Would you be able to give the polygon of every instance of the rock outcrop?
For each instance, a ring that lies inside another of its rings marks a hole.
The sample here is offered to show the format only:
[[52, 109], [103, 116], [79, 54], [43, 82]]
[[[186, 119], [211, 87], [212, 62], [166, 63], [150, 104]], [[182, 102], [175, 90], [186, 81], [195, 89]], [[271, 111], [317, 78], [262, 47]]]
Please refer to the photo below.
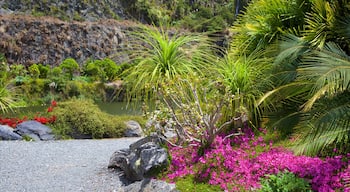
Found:
[[125, 149], [114, 152], [110, 159], [109, 163], [108, 168], [115, 168], [121, 170], [123, 174], [127, 180], [132, 182], [139, 181], [152, 175], [153, 171], [159, 169], [164, 168], [169, 164], [168, 155], [166, 150], [160, 146], [160, 139], [155, 136], [148, 136], [150, 137], [143, 138], [136, 142], [130, 145], [129, 149]]
[[117, 170], [119, 174], [120, 178], [124, 185], [116, 191], [119, 192], [137, 192], [141, 191], [146, 192], [151, 192], [155, 191], [160, 192], [177, 192], [175, 184], [171, 184], [167, 182], [149, 178], [158, 172], [161, 171], [169, 165], [169, 158], [166, 149], [161, 147], [162, 140], [156, 135], [152, 135], [141, 139], [131, 144], [128, 149], [124, 149], [114, 152], [110, 159], [109, 163], [108, 168], [113, 168]]
[[113, 60], [119, 64], [128, 60], [128, 55], [121, 55], [115, 54], [128, 45], [128, 34], [136, 28], [137, 24], [127, 21], [119, 22], [115, 20], [104, 20], [93, 22], [66, 22], [55, 18], [47, 17], [36, 17], [25, 15], [0, 15], [0, 34], [1, 38], [0, 47], [0, 53], [4, 54], [9, 64], [19, 63], [28, 66], [35, 63], [41, 63], [45, 65], [58, 66], [65, 58], [74, 58], [78, 63], [82, 64], [88, 59], [101, 59], [114, 56]]

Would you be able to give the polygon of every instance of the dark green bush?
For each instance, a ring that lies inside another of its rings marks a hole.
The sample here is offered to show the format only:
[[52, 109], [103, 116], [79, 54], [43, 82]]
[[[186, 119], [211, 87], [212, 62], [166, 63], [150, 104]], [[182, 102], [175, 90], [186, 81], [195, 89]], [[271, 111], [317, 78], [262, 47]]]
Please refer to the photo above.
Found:
[[89, 76], [94, 77], [95, 80], [98, 80], [102, 82], [112, 81], [114, 80], [121, 69], [121, 67], [117, 65], [114, 61], [108, 58], [106, 58], [102, 60], [98, 60], [90, 61], [85, 65], [85, 69], [84, 70], [85, 74]]
[[109, 138], [122, 137], [125, 129], [126, 128], [125, 121], [130, 120], [135, 120], [143, 124], [144, 124], [142, 117], [130, 116], [115, 116], [102, 112], [98, 106], [91, 100], [72, 99], [65, 102], [60, 102], [53, 112], [57, 119], [52, 127], [56, 134], [60, 135], [63, 138]]
[[42, 78], [47, 78], [48, 74], [50, 70], [50, 67], [46, 65], [40, 64], [38, 64], [38, 68], [40, 72], [40, 73], [39, 77]]
[[305, 180], [301, 178], [298, 177], [292, 173], [287, 171], [283, 171], [285, 172], [280, 172], [276, 175], [269, 175], [268, 178], [265, 178], [261, 180], [261, 186], [260, 192], [312, 192], [310, 184]]

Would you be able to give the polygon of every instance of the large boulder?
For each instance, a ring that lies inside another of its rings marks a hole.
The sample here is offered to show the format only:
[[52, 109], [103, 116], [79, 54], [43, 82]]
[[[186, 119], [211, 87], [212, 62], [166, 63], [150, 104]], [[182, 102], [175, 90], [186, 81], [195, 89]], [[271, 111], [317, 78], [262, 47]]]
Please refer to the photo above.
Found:
[[144, 179], [144, 180], [136, 182], [135, 182], [120, 189], [119, 190], [118, 192], [141, 192], [139, 191], [146, 192], [177, 192], [175, 184], [171, 184], [164, 181], [152, 179]]
[[125, 129], [124, 136], [127, 137], [139, 137], [143, 136], [143, 131], [139, 123], [133, 120], [128, 120], [130, 121], [125, 122], [126, 126], [126, 131]]
[[156, 136], [150, 136], [143, 138], [130, 145], [129, 149], [125, 149], [114, 152], [110, 159], [108, 167], [111, 168], [115, 168], [121, 170], [126, 178], [128, 180], [132, 182], [139, 181], [152, 175], [155, 170], [165, 168], [168, 164], [168, 154], [166, 150], [160, 146], [160, 139]]
[[14, 129], [7, 125], [0, 125], [0, 140], [22, 140], [22, 137], [18, 134], [14, 132]]
[[35, 141], [41, 141], [54, 140], [55, 138], [53, 133], [52, 132], [51, 128], [36, 121], [32, 120], [28, 121], [25, 121], [17, 125], [14, 131], [15, 132], [20, 135], [23, 136], [27, 136], [31, 138]]

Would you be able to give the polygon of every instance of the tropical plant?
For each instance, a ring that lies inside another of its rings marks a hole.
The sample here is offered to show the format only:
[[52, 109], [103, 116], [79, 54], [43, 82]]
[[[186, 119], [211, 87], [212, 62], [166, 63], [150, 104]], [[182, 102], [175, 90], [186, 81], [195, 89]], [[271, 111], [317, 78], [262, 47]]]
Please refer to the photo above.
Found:
[[[350, 57], [337, 45], [333, 43], [327, 43], [324, 49], [319, 51], [314, 51], [303, 59], [303, 64], [298, 70], [300, 82], [307, 81], [313, 83], [307, 100], [302, 106], [302, 110], [306, 115], [299, 126], [304, 131], [302, 135], [301, 145], [297, 149], [298, 152], [305, 152], [311, 154], [316, 154], [321, 151], [330, 147], [338, 148], [347, 146], [350, 140], [350, 123], [349, 119], [350, 115], [349, 89], [350, 85]], [[349, 152], [347, 149], [343, 152]]]
[[165, 104], [172, 119], [178, 138], [178, 144], [190, 143], [194, 141], [199, 143], [203, 149], [210, 147], [212, 143], [217, 135], [226, 131], [228, 126], [238, 119], [232, 117], [226, 121], [223, 120], [223, 111], [224, 107], [231, 106], [232, 104], [229, 99], [229, 95], [227, 95], [220, 85], [200, 78], [192, 78], [188, 79], [177, 79], [176, 81], [168, 82], [161, 93], [161, 99]]
[[0, 108], [1, 112], [5, 113], [6, 112], [9, 110], [10, 110], [16, 106], [15, 103], [16, 103], [14, 99], [15, 98], [11, 93], [10, 89], [7, 84], [3, 84], [0, 80]]
[[[268, 0], [259, 0], [251, 4], [247, 9], [246, 14], [242, 16], [237, 29], [246, 27], [246, 31], [234, 38], [237, 42], [243, 42], [243, 46], [253, 44], [252, 49], [247, 46], [248, 54], [256, 47], [265, 49], [275, 60], [274, 76], [275, 89], [266, 93], [259, 101], [265, 101], [269, 97], [274, 99], [273, 107], [278, 111], [269, 114], [270, 126], [279, 129], [286, 135], [295, 134], [299, 142], [295, 150], [300, 153], [315, 154], [326, 153], [334, 148], [338, 148], [337, 152], [346, 153], [346, 150], [340, 151], [339, 146], [345, 147], [349, 137], [349, 129], [347, 123], [347, 100], [348, 90], [346, 82], [347, 76], [347, 65], [349, 49], [348, 43], [349, 35], [346, 23], [350, 23], [348, 1], [319, 0], [307, 1], [277, 1], [270, 5], [279, 4], [282, 9], [273, 9], [276, 13], [283, 10], [288, 19], [276, 19], [280, 21], [266, 20], [269, 14], [260, 14], [267, 12], [252, 8], [259, 5], [264, 5]], [[232, 52], [239, 53], [245, 48], [239, 47], [237, 43]], [[283, 27], [271, 27], [284, 23], [286, 21], [293, 22]], [[300, 10], [293, 9], [295, 5], [302, 6]], [[249, 17], [255, 13], [260, 17]], [[286, 4], [289, 8], [284, 10]]]
[[263, 96], [266, 90], [270, 90], [272, 88], [271, 77], [271, 60], [262, 56], [258, 51], [248, 56], [239, 56], [229, 55], [221, 60], [218, 64], [214, 66], [214, 71], [216, 79], [230, 95], [230, 97], [225, 98], [232, 103], [231, 108], [226, 106], [226, 111], [225, 113], [228, 118], [240, 118], [240, 120], [235, 122], [236, 123], [235, 128], [242, 127], [243, 122], [247, 121], [252, 125], [258, 125], [260, 121], [261, 109], [256, 104], [258, 99]]
[[[295, 130], [296, 137], [299, 139], [295, 148], [297, 152], [312, 155], [331, 152], [333, 148], [341, 148], [345, 149], [349, 142], [350, 135], [349, 108], [349, 99], [350, 75], [349, 71], [350, 67], [350, 58], [336, 43], [326, 43], [322, 50], [310, 50], [302, 54], [300, 58], [300, 62], [296, 71], [295, 80], [279, 87], [267, 93], [262, 100], [272, 96], [276, 103], [283, 101], [283, 107], [294, 104], [294, 111], [280, 119], [278, 123], [288, 122], [289, 125], [284, 124], [284, 129]], [[337, 151], [345, 154], [348, 150], [339, 150]]]
[[231, 42], [231, 53], [250, 55], [253, 51], [266, 48], [270, 44], [275, 42], [283, 34], [293, 31], [298, 31], [303, 28], [305, 11], [309, 10], [308, 1], [302, 0], [255, 0], [248, 4], [244, 14], [240, 15], [232, 28], [233, 38]]
[[132, 56], [131, 54], [132, 62], [136, 64], [123, 73], [127, 75], [124, 80], [128, 83], [127, 87], [129, 95], [133, 97], [138, 97], [142, 96], [145, 99], [156, 98], [158, 93], [158, 89], [163, 89], [162, 85], [163, 85], [177, 78], [200, 74], [200, 70], [206, 65], [212, 61], [210, 47], [207, 38], [202, 35], [197, 35], [171, 34], [171, 32], [163, 29], [159, 29], [148, 27], [141, 27], [141, 29], [134, 33], [133, 36], [137, 41], [131, 45]]

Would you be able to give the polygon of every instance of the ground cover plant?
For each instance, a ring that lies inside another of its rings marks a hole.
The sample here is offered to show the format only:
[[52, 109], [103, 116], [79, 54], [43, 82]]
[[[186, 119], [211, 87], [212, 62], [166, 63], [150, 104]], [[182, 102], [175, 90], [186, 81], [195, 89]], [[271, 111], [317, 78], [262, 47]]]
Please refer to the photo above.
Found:
[[[342, 156], [329, 157], [322, 159], [317, 157], [299, 156], [294, 155], [292, 151], [282, 147], [274, 147], [272, 142], [265, 142], [262, 136], [257, 136], [250, 128], [245, 128], [241, 136], [231, 137], [229, 138], [222, 135], [217, 136], [211, 147], [205, 150], [203, 155], [199, 155], [198, 151], [200, 144], [195, 142], [186, 147], [177, 147], [169, 146], [169, 150], [172, 155], [172, 161], [168, 172], [162, 178], [175, 182], [179, 179], [188, 176], [195, 177], [197, 182], [206, 182], [212, 185], [220, 186], [222, 190], [233, 191], [254, 191], [263, 190], [267, 180], [273, 175], [280, 175], [287, 171], [295, 175], [296, 178], [302, 178], [304, 189], [308, 190], [328, 192], [331, 191], [346, 191], [345, 181], [348, 179], [349, 172], [348, 165], [350, 161], [350, 154]], [[307, 183], [311, 186], [309, 189]]]

